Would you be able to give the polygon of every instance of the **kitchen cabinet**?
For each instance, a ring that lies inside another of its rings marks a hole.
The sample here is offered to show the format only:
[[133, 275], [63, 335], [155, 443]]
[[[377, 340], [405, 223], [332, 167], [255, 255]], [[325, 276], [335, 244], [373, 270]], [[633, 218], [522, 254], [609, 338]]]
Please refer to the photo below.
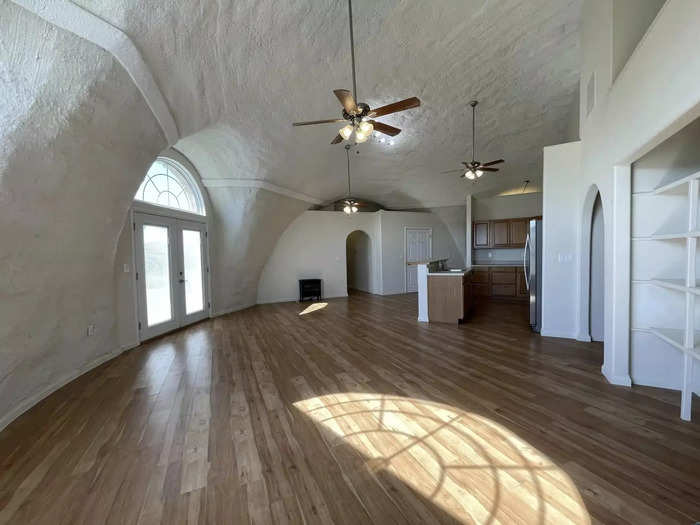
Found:
[[509, 221], [509, 245], [512, 247], [524, 247], [529, 227], [529, 219], [513, 219]]
[[529, 292], [526, 285], [526, 279], [524, 271], [522, 268], [519, 268], [517, 272], [517, 297], [522, 298], [529, 298]]
[[473, 226], [473, 248], [486, 248], [490, 247], [490, 221], [474, 221]]
[[510, 246], [509, 237], [509, 220], [496, 220], [492, 221], [491, 225], [493, 232], [493, 239], [492, 246], [495, 248], [508, 247]]
[[531, 218], [521, 218], [505, 219], [486, 221], [473, 221], [473, 230], [472, 234], [473, 248], [523, 248], [525, 244]]
[[498, 298], [503, 299], [524, 300], [530, 296], [524, 286], [524, 274], [521, 267], [511, 266], [491, 266], [472, 269], [472, 291], [474, 298]]
[[446, 322], [453, 323], [463, 321], [471, 309], [473, 301], [473, 295], [470, 275], [467, 271], [466, 275], [456, 274], [429, 275], [427, 284], [428, 292], [428, 317], [430, 322]]

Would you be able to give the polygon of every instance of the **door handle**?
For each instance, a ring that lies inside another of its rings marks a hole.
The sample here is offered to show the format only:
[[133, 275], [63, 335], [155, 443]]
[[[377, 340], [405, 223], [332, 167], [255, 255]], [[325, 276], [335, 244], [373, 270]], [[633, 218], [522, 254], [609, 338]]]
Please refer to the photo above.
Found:
[[523, 252], [523, 268], [525, 279], [526, 288], [529, 292], [529, 278], [527, 268], [527, 254], [529, 247], [529, 243], [530, 237], [528, 232], [526, 239], [525, 246]]
[[182, 283], [186, 282], [186, 279], [179, 279], [179, 282]]

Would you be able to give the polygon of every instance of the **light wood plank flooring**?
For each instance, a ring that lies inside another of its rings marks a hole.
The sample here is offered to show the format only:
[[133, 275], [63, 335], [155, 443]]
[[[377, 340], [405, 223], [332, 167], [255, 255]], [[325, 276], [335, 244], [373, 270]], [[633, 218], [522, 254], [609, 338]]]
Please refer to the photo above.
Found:
[[529, 332], [524, 305], [484, 304], [466, 326], [417, 324], [415, 295], [384, 297], [358, 294], [314, 308], [292, 303], [260, 306], [201, 323], [145, 344], [88, 373], [47, 398], [0, 433], [0, 523], [96, 524], [101, 523], [495, 523], [572, 523], [689, 524], [700, 519], [700, 424], [679, 421], [679, 394], [652, 388], [625, 389], [606, 384], [600, 373], [602, 346], [540, 337]]

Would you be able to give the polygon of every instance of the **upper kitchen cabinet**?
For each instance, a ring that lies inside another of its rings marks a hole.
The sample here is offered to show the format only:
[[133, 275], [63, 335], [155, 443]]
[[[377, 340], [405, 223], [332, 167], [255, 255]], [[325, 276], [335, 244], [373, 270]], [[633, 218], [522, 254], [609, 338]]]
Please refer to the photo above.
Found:
[[509, 238], [509, 226], [510, 220], [493, 220], [492, 223], [493, 237], [493, 241], [492, 246], [495, 248], [505, 248], [510, 246]]
[[491, 247], [490, 240], [490, 221], [473, 221], [473, 248], [487, 248]]
[[509, 221], [509, 243], [511, 247], [524, 247], [528, 231], [529, 219], [513, 219]]

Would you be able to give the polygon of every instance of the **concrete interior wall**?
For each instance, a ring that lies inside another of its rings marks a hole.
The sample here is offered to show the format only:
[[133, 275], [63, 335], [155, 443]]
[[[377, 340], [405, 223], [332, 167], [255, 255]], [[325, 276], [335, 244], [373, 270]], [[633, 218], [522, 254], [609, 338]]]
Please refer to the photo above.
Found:
[[357, 230], [352, 232], [347, 236], [346, 243], [347, 283], [348, 290], [352, 289], [370, 293], [371, 289], [372, 267], [371, 240], [369, 236], [363, 231]]
[[[118, 309], [114, 270], [119, 238], [133, 196], [151, 162], [166, 143], [161, 130], [131, 79], [108, 53], [48, 24], [10, 2], [0, 3], [0, 86], [3, 93], [0, 102], [0, 234], [0, 428], [46, 394], [93, 365], [118, 353], [117, 318]], [[95, 325], [94, 335], [87, 336], [88, 325]]]
[[593, 206], [591, 225], [590, 278], [590, 299], [589, 303], [590, 329], [591, 340], [600, 342], [604, 341], [604, 291], [605, 287], [604, 276], [604, 237], [605, 233], [604, 226], [604, 213], [600, 196], [598, 195]]

